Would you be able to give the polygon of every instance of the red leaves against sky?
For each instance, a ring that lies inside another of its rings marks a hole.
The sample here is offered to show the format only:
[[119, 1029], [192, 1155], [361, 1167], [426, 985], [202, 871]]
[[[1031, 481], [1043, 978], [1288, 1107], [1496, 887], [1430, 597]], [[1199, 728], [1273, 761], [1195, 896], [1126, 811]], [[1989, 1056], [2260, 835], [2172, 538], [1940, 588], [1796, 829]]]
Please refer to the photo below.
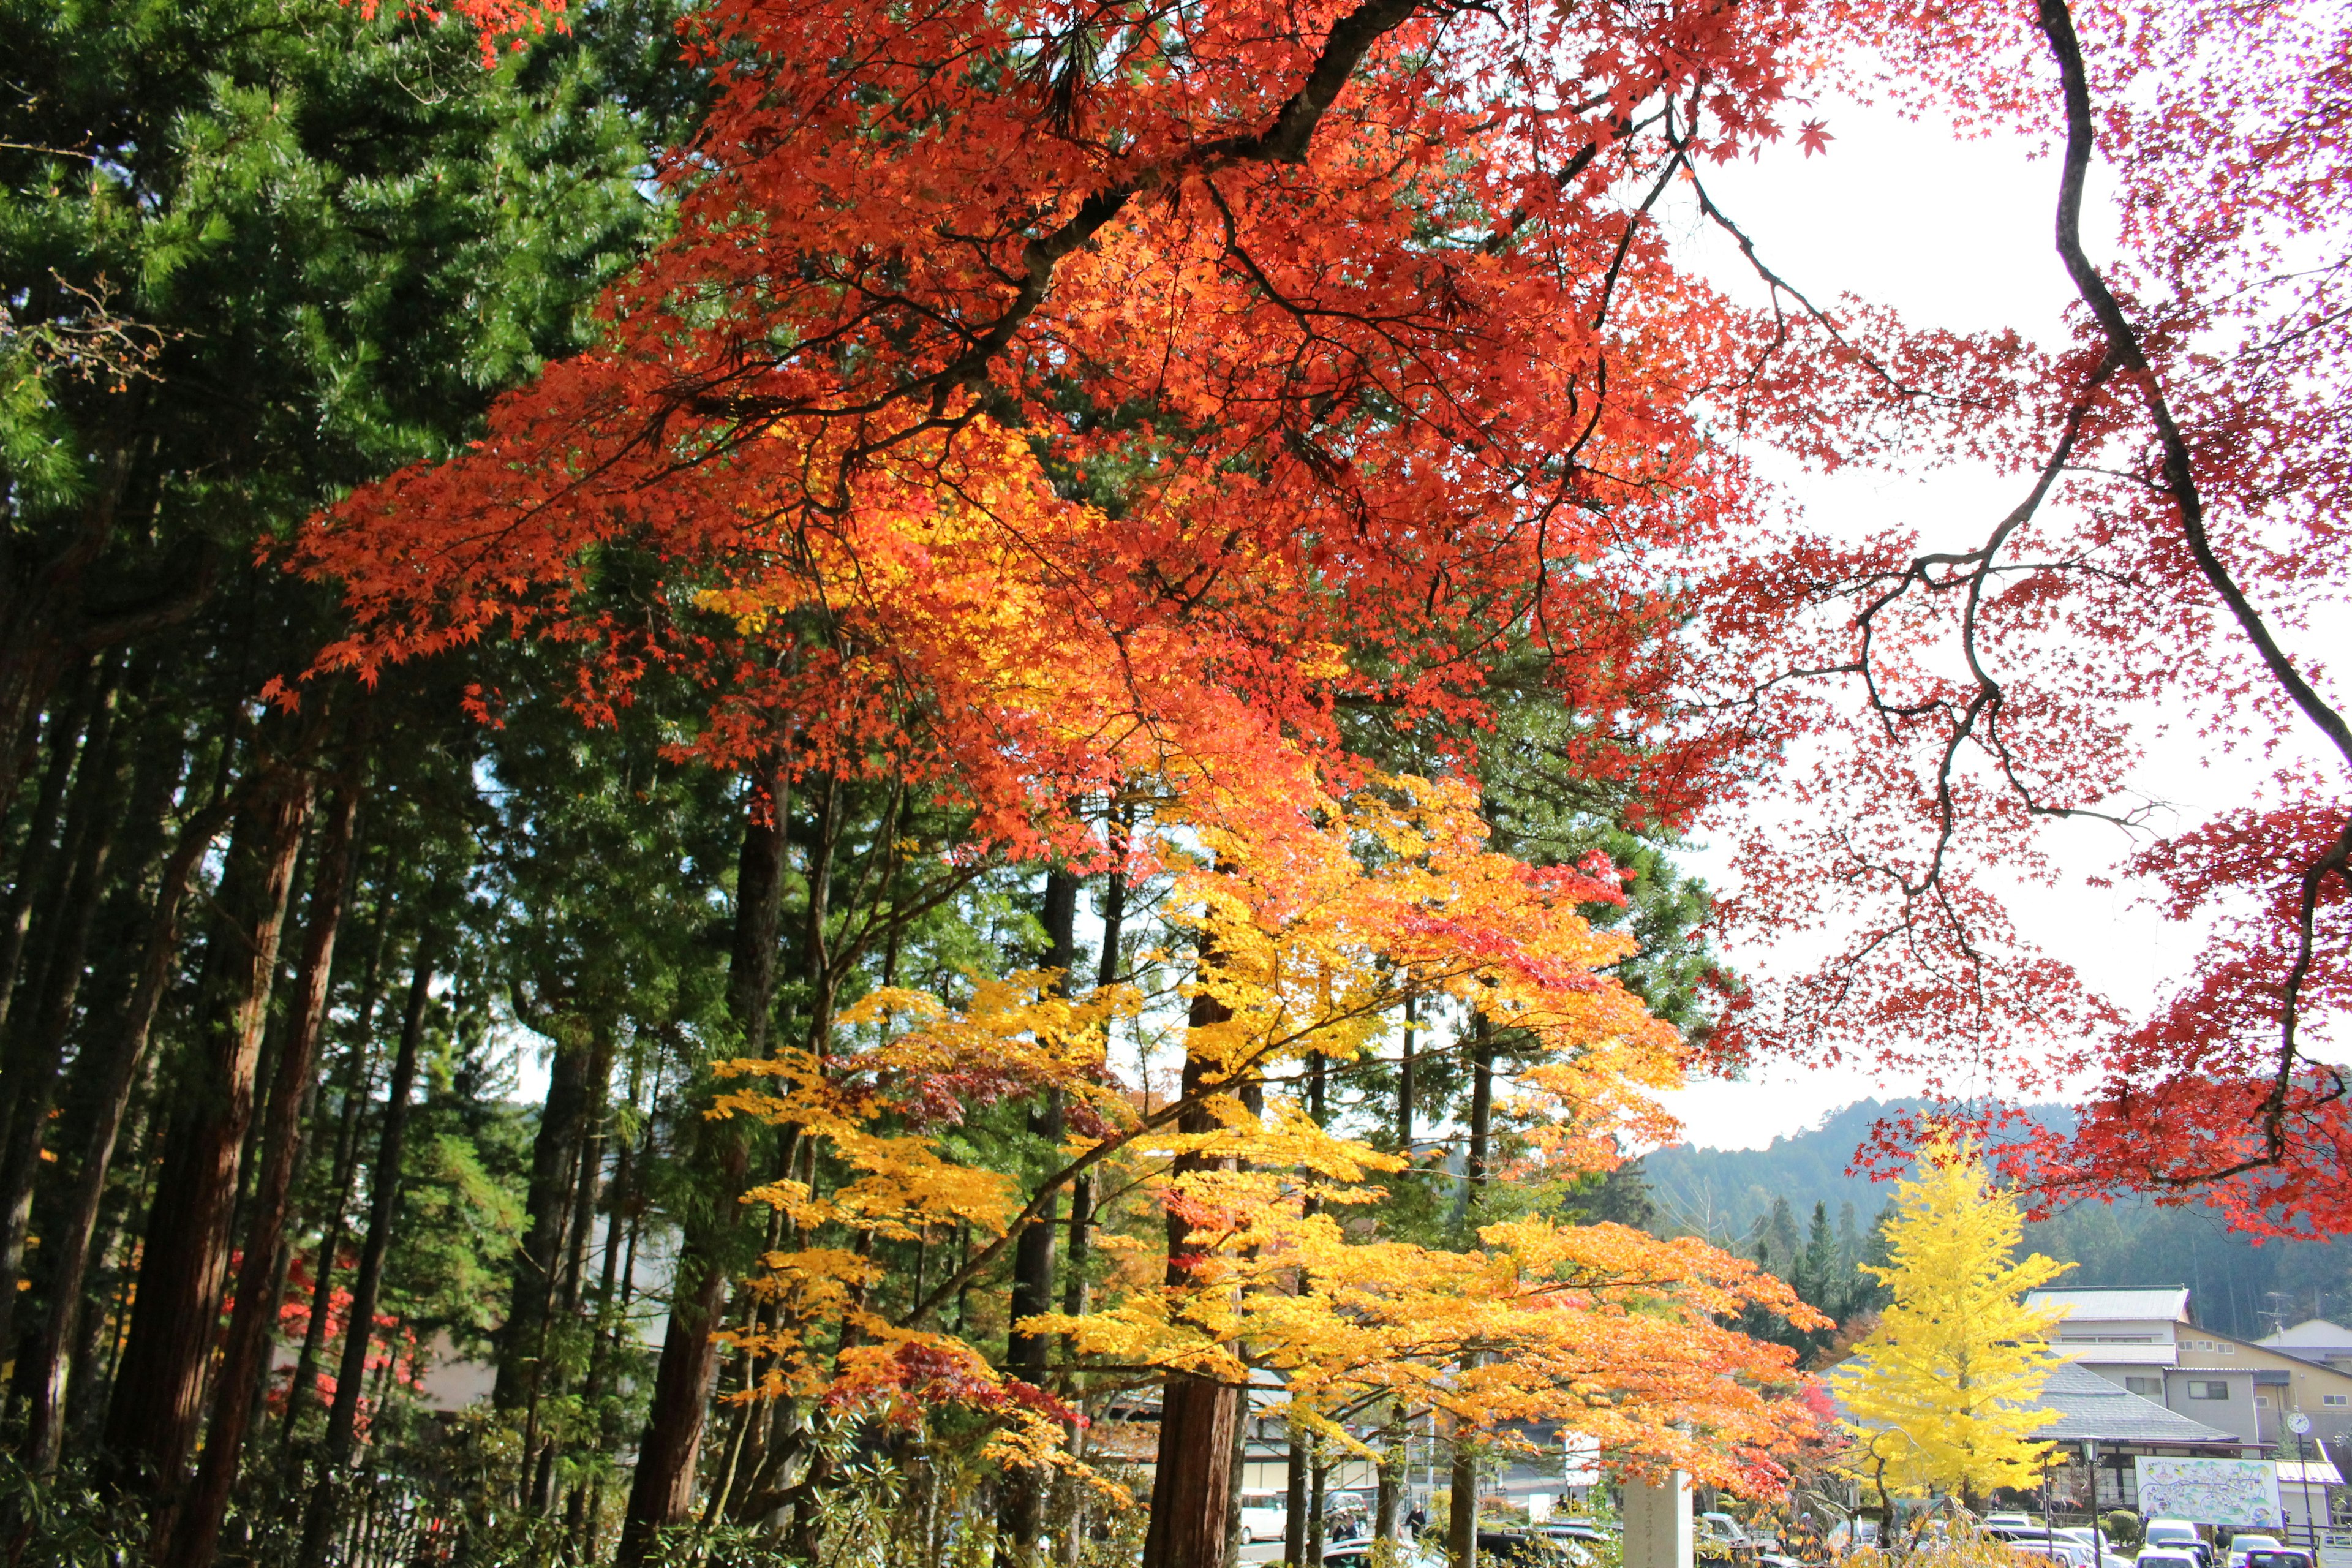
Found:
[[[1836, 933], [1831, 959], [1741, 1017], [1747, 1047], [1929, 1067], [1964, 1095], [2094, 1072], [2104, 1096], [2048, 1179], [2177, 1185], [2215, 1176], [2242, 1218], [2352, 1226], [2351, 1201], [2322, 1191], [2346, 1139], [2336, 1071], [2282, 1041], [2283, 982], [2298, 965], [2311, 1045], [2345, 986], [2342, 767], [2183, 835], [2127, 798], [2138, 731], [2158, 713], [2260, 742], [2298, 721], [2216, 597], [2218, 570], [2290, 638], [2343, 596], [2346, 324], [2326, 242], [2345, 230], [2343, 20], [2324, 9], [2194, 5], [2033, 15], [1988, 3], [1918, 12], [1848, 0], [1454, 10], [1398, 0], [885, 7], [863, 0], [720, 0], [702, 18], [719, 85], [699, 139], [668, 166], [677, 231], [607, 302], [608, 343], [504, 400], [472, 451], [360, 491], [298, 542], [297, 565], [342, 581], [356, 621], [325, 664], [358, 671], [506, 634], [571, 649], [582, 714], [604, 719], [657, 668], [700, 683], [709, 722], [681, 746], [720, 764], [782, 751], [795, 767], [899, 772], [973, 808], [982, 839], [1018, 852], [1080, 837], [1062, 803], [1181, 764], [1279, 812], [1300, 754], [1344, 771], [1343, 708], [1462, 751], [1475, 744], [1494, 671], [1529, 663], [1578, 719], [1564, 764], [1633, 787], [1654, 826], [1728, 818], [1777, 795], [1731, 915], [1759, 933]], [[1781, 279], [1742, 310], [1679, 265], [1671, 235], [1711, 217], [1706, 169], [1790, 132], [1806, 156], [1834, 152], [1823, 120], [1792, 115], [1840, 59], [1885, 62], [1884, 91], [1969, 121], [2063, 134], [2053, 18], [2074, 27], [2124, 237], [2105, 273], [2146, 363], [2124, 364], [2103, 327], [2060, 344], [1918, 331], [1859, 302], [1822, 313]], [[2035, 878], [2038, 825], [2083, 811], [2127, 817], [2176, 903], [2231, 910], [2216, 947], [2166, 1015], [2137, 1026], [2015, 935], [1981, 868]], [[1805, 539], [1778, 526], [1740, 443], [1765, 440], [1819, 465], [1989, 460], [2015, 476], [2020, 508], [1949, 541]], [[2164, 406], [2189, 448], [2215, 559], [2199, 558], [2154, 434]], [[2316, 866], [2312, 955], [2296, 957], [2303, 881]]]

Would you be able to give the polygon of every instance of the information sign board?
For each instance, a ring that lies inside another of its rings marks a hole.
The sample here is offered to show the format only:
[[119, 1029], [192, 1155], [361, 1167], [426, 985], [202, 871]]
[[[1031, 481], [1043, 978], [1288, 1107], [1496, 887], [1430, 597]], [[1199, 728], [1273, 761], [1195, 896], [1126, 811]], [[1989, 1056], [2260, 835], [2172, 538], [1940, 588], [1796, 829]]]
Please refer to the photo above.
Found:
[[2282, 1514], [2276, 1468], [2271, 1461], [2136, 1456], [2138, 1510], [2144, 1518], [2178, 1518], [2207, 1525], [2249, 1527], [2281, 1525]]

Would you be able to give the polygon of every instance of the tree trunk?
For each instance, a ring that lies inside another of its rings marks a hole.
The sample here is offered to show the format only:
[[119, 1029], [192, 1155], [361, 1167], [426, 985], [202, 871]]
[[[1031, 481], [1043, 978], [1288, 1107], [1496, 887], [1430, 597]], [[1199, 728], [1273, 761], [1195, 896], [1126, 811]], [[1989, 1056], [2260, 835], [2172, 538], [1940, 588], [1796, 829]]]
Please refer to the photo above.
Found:
[[[1016, 1238], [1009, 1315], [1013, 1322], [1053, 1311], [1058, 1195], [1055, 1194], [1040, 1215]], [[1056, 991], [1067, 997], [1073, 989], [1070, 972], [1076, 963], [1076, 911], [1079, 884], [1076, 877], [1057, 868], [1046, 874], [1042, 913], [1047, 950], [1041, 955], [1045, 967], [1059, 972]], [[1023, 1467], [1006, 1477], [1006, 1524], [1013, 1547], [1019, 1552], [1034, 1548], [1042, 1529], [1045, 1477]], [[1015, 1326], [1008, 1334], [1007, 1364], [1015, 1378], [1042, 1386], [1049, 1359], [1050, 1335], [1024, 1332]], [[1057, 1152], [1064, 1135], [1064, 1110], [1061, 1091], [1053, 1089], [1028, 1113], [1027, 1131]]]
[[135, 986], [117, 1020], [87, 1051], [92, 1058], [85, 1070], [96, 1079], [92, 1116], [63, 1219], [47, 1239], [53, 1273], [37, 1368], [28, 1380], [32, 1392], [26, 1446], [35, 1470], [47, 1475], [56, 1468], [63, 1435], [65, 1375], [83, 1306], [82, 1297], [111, 1160], [137, 1085], [161, 1001], [172, 977], [178, 947], [179, 919], [194, 869], [228, 817], [232, 803], [218, 800], [185, 823], [159, 878]]
[[1478, 1506], [1475, 1454], [1465, 1432], [1457, 1431], [1451, 1467], [1447, 1540], [1448, 1558], [1454, 1568], [1475, 1568]]
[[[527, 1438], [535, 1440], [539, 1423], [539, 1403], [547, 1394], [548, 1336], [557, 1320], [577, 1322], [588, 1236], [593, 1226], [595, 1201], [603, 1170], [603, 1125], [613, 1062], [614, 1029], [601, 1021], [595, 1027], [587, 1071], [583, 1112], [577, 1119], [576, 1141], [570, 1163], [574, 1174], [563, 1231], [557, 1309], [544, 1311], [539, 1335], [538, 1364], [532, 1368]], [[555, 1446], [551, 1440], [541, 1447], [526, 1505], [543, 1514], [551, 1509]], [[526, 1440], [525, 1452], [528, 1458], [532, 1441]]]
[[[1493, 1050], [1489, 1020], [1482, 1011], [1474, 1016], [1472, 1055], [1472, 1089], [1461, 1213], [1475, 1221], [1490, 1178]], [[1476, 1453], [1474, 1439], [1465, 1426], [1456, 1426], [1452, 1471], [1447, 1547], [1455, 1568], [1475, 1568], [1477, 1505], [1476, 1486]], [[1465, 1367], [1475, 1369], [1480, 1362], [1475, 1354], [1465, 1358]]]
[[266, 1371], [280, 1296], [287, 1204], [301, 1152], [301, 1110], [313, 1078], [318, 1043], [328, 1005], [334, 952], [351, 876], [358, 787], [348, 781], [338, 787], [328, 808], [310, 893], [308, 923], [285, 1039], [281, 1045], [263, 1119], [259, 1171], [251, 1200], [233, 1310], [217, 1382], [219, 1391], [194, 1489], [181, 1514], [161, 1568], [207, 1568], [214, 1556], [254, 1410], [252, 1393]]
[[1404, 1509], [1400, 1504], [1409, 1480], [1406, 1415], [1402, 1400], [1391, 1401], [1386, 1435], [1387, 1442], [1378, 1468], [1374, 1538], [1393, 1542], [1398, 1539]]
[[[492, 1396], [494, 1407], [504, 1412], [530, 1408], [536, 1401], [550, 1308], [572, 1197], [574, 1170], [587, 1117], [592, 1061], [597, 1053], [586, 1038], [559, 1039], [554, 1054], [544, 1106], [533, 1143], [532, 1163], [526, 1195], [526, 1223], [521, 1246], [513, 1258], [507, 1318], [498, 1338], [497, 1370]], [[547, 1031], [565, 1029], [568, 1020], [560, 1016], [534, 1024]]]
[[89, 941], [101, 901], [109, 858], [123, 810], [125, 776], [114, 742], [119, 692], [110, 674], [96, 704], [67, 811], [60, 881], [44, 915], [33, 985], [9, 1020], [7, 1072], [12, 1089], [0, 1166], [0, 1353], [13, 1354], [17, 1350], [16, 1307], [24, 1269], [26, 1233], [50, 1110], [87, 961]]
[[[47, 880], [68, 784], [89, 715], [89, 664], [77, 668], [73, 683], [51, 713], [45, 747], [48, 760], [28, 818], [4, 922], [0, 924], [0, 1024], [10, 1013], [37, 897]], [[11, 776], [0, 796], [0, 818], [16, 788]]]
[[1415, 1132], [1417, 997], [1408, 994], [1403, 1005], [1402, 1049], [1401, 1053], [1396, 1115], [1399, 1151], [1409, 1156], [1412, 1152]]
[[[1211, 1568], [1223, 1561], [1231, 1476], [1231, 1456], [1240, 1420], [1240, 1389], [1223, 1384], [1180, 1373], [1164, 1384], [1152, 1502], [1141, 1568]], [[1188, 1283], [1189, 1263], [1195, 1244], [1189, 1223], [1171, 1209], [1167, 1217], [1168, 1284], [1181, 1288]], [[1229, 1020], [1230, 1011], [1205, 990], [1192, 999], [1189, 1023], [1195, 1031]], [[1188, 1051], [1179, 1091], [1188, 1099], [1199, 1093], [1216, 1064]], [[1204, 1107], [1193, 1106], [1179, 1115], [1179, 1132], [1197, 1135], [1213, 1131], [1214, 1120]], [[1212, 1156], [1187, 1154], [1173, 1162], [1171, 1175], [1222, 1167], [1223, 1162]]]
[[1303, 1568], [1312, 1562], [1307, 1553], [1308, 1462], [1305, 1432], [1294, 1423], [1287, 1429], [1288, 1452], [1286, 1468], [1286, 1516], [1284, 1543], [1284, 1561], [1295, 1568]]
[[[625, 1518], [616, 1568], [638, 1568], [654, 1552], [657, 1531], [685, 1521], [690, 1511], [709, 1393], [718, 1364], [717, 1330], [727, 1295], [730, 1247], [749, 1153], [743, 1131], [735, 1121], [710, 1121], [690, 1110], [691, 1164], [706, 1174], [709, 1209], [688, 1215], [672, 1288], [671, 1308]], [[750, 789], [739, 868], [728, 1002], [746, 1057], [765, 1055], [772, 995], [788, 805], [782, 772], [770, 768], [754, 775]]]
[[1310, 1481], [1307, 1509], [1307, 1563], [1318, 1568], [1323, 1560], [1327, 1532], [1326, 1511], [1329, 1467], [1328, 1463], [1310, 1463]]
[[324, 1209], [312, 1279], [312, 1294], [302, 1342], [290, 1379], [281, 1428], [281, 1450], [290, 1455], [304, 1407], [310, 1397], [331, 1318], [333, 1279], [348, 1225], [348, 1213], [359, 1160], [359, 1116], [371, 1090], [373, 1025], [389, 939], [393, 899], [380, 891], [370, 954], [340, 1083], [341, 1103], [328, 1201]]
[[206, 984], [195, 1044], [147, 1223], [130, 1331], [112, 1393], [107, 1431], [109, 1481], [153, 1487], [160, 1531], [178, 1492], [201, 1416], [206, 1362], [215, 1335], [228, 1261], [232, 1209], [239, 1183], [236, 1163], [253, 1109], [254, 1079], [293, 868], [310, 810], [310, 781], [292, 769], [274, 769], [237, 815], [208, 947]]
[[338, 1490], [350, 1464], [383, 1270], [397, 1202], [408, 1109], [434, 972], [430, 929], [421, 933], [401, 1031], [388, 1083], [386, 1104], [376, 1158], [371, 1172], [369, 1222], [352, 1289], [335, 1390], [312, 1493], [306, 1510], [299, 1559], [301, 1568], [320, 1568], [334, 1525]]
[[1493, 1099], [1493, 1051], [1490, 1023], [1484, 1012], [1475, 1015], [1471, 1055], [1472, 1079], [1465, 1163], [1465, 1179], [1456, 1220], [1475, 1223], [1474, 1215], [1489, 1180]]

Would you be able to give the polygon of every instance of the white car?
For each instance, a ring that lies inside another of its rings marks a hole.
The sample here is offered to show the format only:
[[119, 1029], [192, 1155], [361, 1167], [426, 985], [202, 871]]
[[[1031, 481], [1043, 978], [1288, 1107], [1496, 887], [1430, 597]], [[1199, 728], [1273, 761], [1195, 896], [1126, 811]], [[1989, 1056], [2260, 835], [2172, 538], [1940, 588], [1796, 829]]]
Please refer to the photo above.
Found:
[[2135, 1568], [2201, 1568], [2201, 1563], [2196, 1554], [2178, 1545], [2157, 1545], [2143, 1548], [2137, 1556]]
[[1244, 1543], [1283, 1540], [1286, 1531], [1287, 1516], [1286, 1494], [1273, 1491], [1245, 1491], [1241, 1498], [1241, 1534]]
[[2184, 1552], [2197, 1559], [2201, 1568], [2212, 1561], [2211, 1552], [2191, 1521], [2175, 1518], [2156, 1518], [2147, 1521], [2143, 1531], [2144, 1550], [2155, 1550]]
[[2249, 1552], [2256, 1551], [2282, 1551], [2285, 1549], [2283, 1542], [2272, 1535], [2256, 1533], [2241, 1533], [2232, 1537], [2229, 1544], [2228, 1568], [2246, 1568]]

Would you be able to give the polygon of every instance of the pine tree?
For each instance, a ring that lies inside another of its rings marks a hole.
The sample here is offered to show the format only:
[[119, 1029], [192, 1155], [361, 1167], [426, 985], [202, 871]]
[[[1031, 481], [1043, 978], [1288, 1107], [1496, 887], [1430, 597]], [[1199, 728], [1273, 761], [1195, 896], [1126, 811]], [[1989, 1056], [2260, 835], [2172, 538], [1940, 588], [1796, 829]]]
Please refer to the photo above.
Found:
[[1893, 1294], [1878, 1325], [1836, 1374], [1857, 1447], [1853, 1470], [1885, 1492], [1955, 1491], [1972, 1499], [1997, 1486], [2030, 1484], [2048, 1447], [2029, 1436], [2051, 1418], [2034, 1404], [2055, 1358], [2042, 1337], [2057, 1315], [2021, 1304], [2023, 1293], [2047, 1282], [2068, 1267], [2038, 1254], [2014, 1258], [2023, 1223], [2015, 1198], [1992, 1184], [1974, 1147], [1939, 1138], [1923, 1150], [1918, 1173], [1898, 1186], [1895, 1217], [1884, 1229], [1892, 1260], [1888, 1267], [1864, 1265]]

